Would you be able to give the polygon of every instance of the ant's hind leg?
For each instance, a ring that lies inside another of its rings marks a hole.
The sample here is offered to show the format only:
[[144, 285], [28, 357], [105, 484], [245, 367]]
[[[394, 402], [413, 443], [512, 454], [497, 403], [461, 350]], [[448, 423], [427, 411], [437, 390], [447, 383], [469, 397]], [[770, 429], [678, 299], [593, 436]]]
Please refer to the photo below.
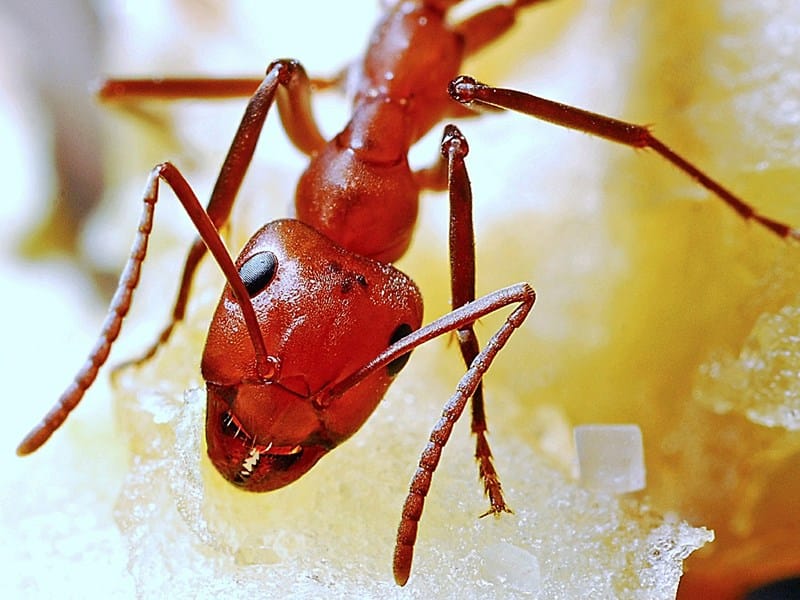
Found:
[[471, 56], [504, 35], [516, 23], [518, 11], [525, 8], [544, 3], [551, 0], [517, 0], [511, 3], [492, 6], [469, 17], [455, 26], [456, 31], [462, 35], [465, 41], [465, 55]]
[[[192, 99], [219, 100], [234, 98], [247, 98], [254, 94], [264, 78], [238, 77], [148, 77], [143, 78], [111, 78], [100, 81], [94, 93], [101, 102], [124, 103], [148, 100], [168, 101]], [[310, 88], [315, 91], [343, 90], [347, 77], [348, 70], [344, 68], [330, 77], [309, 77]]]
[[599, 137], [636, 149], [648, 149], [655, 152], [721, 200], [745, 220], [753, 222], [782, 238], [800, 241], [800, 230], [761, 214], [750, 205], [682, 156], [678, 154], [653, 135], [648, 127], [623, 121], [515, 90], [491, 87], [462, 74], [450, 83], [449, 92], [453, 99], [465, 105], [490, 106], [516, 111], [544, 121]]

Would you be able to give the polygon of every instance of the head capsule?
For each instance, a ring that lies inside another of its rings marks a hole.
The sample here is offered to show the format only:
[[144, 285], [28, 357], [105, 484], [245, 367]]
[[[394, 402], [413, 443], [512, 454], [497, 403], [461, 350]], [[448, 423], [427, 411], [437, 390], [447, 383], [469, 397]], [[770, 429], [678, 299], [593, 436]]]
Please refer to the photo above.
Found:
[[265, 225], [250, 240], [235, 263], [251, 298], [267, 350], [275, 364], [275, 373], [268, 381], [258, 375], [253, 347], [236, 301], [227, 285], [211, 323], [202, 361], [202, 372], [207, 384], [208, 399], [206, 430], [209, 457], [223, 476], [233, 483], [250, 491], [267, 491], [287, 485], [308, 471], [323, 455], [357, 431], [380, 401], [401, 365], [400, 359], [371, 374], [338, 397], [329, 398], [324, 391], [358, 370], [400, 337], [421, 326], [423, 302], [414, 283], [394, 267], [348, 252], [300, 221], [282, 220]]

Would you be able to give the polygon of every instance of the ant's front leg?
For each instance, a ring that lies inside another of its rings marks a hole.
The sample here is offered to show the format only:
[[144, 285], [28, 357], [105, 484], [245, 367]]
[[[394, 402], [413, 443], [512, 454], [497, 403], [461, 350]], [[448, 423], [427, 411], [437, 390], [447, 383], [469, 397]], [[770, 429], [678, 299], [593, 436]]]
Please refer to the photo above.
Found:
[[[242, 119], [223, 164], [211, 195], [206, 211], [217, 230], [221, 229], [228, 221], [234, 202], [251, 161], [267, 115], [273, 103], [277, 101], [281, 120], [290, 138], [300, 150], [310, 154], [322, 147], [325, 142], [311, 114], [310, 101], [311, 84], [302, 66], [295, 60], [280, 60], [270, 64], [265, 76], [247, 105]], [[160, 346], [168, 340], [176, 324], [184, 319], [191, 285], [200, 262], [206, 252], [206, 244], [198, 237], [191, 246], [184, 265], [179, 287], [170, 320], [153, 345], [141, 357], [119, 365], [117, 370], [132, 364], [140, 364], [153, 356]], [[180, 86], [176, 84], [176, 92], [180, 91]]]

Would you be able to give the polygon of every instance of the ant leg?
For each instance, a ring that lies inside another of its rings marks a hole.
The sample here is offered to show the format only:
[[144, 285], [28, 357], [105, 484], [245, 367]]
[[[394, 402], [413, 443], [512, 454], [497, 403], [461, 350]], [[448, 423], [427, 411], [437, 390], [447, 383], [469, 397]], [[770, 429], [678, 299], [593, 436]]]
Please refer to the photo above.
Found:
[[651, 149], [719, 198], [744, 219], [752, 221], [784, 239], [800, 240], [800, 230], [760, 214], [755, 209], [686, 159], [676, 153], [652, 134], [648, 127], [622, 121], [514, 90], [490, 87], [467, 76], [462, 75], [452, 81], [449, 87], [450, 97], [463, 104], [487, 105], [517, 111], [560, 126], [580, 131], [637, 149]]
[[[474, 231], [472, 217], [472, 200], [471, 189], [464, 163], [464, 158], [468, 152], [468, 146], [465, 138], [455, 126], [448, 125], [443, 136], [440, 159], [430, 167], [413, 173], [420, 188], [436, 190], [448, 189], [450, 197], [450, 230], [449, 235], [451, 274], [451, 295], [453, 308], [459, 308], [475, 299], [475, 276]], [[478, 462], [480, 478], [484, 485], [484, 491], [490, 501], [490, 509], [481, 516], [510, 512], [505, 503], [500, 482], [492, 461], [492, 453], [486, 436], [487, 428], [483, 398], [483, 386], [479, 383], [472, 398], [472, 416], [471, 431], [476, 437], [475, 457]], [[479, 351], [479, 345], [471, 322], [456, 331], [456, 335], [465, 365], [469, 366]]]
[[[516, 22], [518, 11], [531, 6], [541, 4], [550, 0], [518, 0], [505, 4], [498, 4], [482, 10], [460, 22], [455, 23], [452, 29], [464, 39], [464, 57], [469, 57], [479, 52], [485, 47], [504, 35]], [[458, 105], [452, 105], [447, 112], [448, 116], [452, 118], [466, 118], [475, 116], [477, 111]], [[435, 1], [431, 0], [425, 3], [440, 10], [446, 10], [461, 2], [461, 0], [453, 0]], [[497, 112], [501, 109], [487, 105], [481, 112]]]
[[129, 310], [134, 292], [140, 279], [141, 266], [146, 256], [149, 239], [152, 230], [155, 205], [158, 200], [159, 179], [163, 179], [172, 189], [193, 222], [203, 242], [207, 244], [238, 300], [247, 324], [261, 376], [268, 381], [274, 374], [274, 360], [268, 356], [258, 325], [258, 321], [243, 282], [214, 224], [179, 171], [171, 163], [162, 163], [151, 171], [143, 196], [143, 210], [129, 257], [121, 276], [97, 341], [87, 360], [75, 376], [72, 382], [41, 422], [34, 427], [17, 448], [17, 454], [21, 456], [34, 452], [61, 426], [95, 380], [121, 330], [122, 323]]
[[[145, 100], [154, 100], [167, 101], [187, 99], [199, 99], [216, 100], [234, 98], [245, 98], [253, 95], [264, 78], [232, 77], [169, 77], [167, 78], [113, 78], [100, 81], [95, 92], [101, 102], [123, 102]], [[309, 78], [309, 84], [312, 90], [321, 91], [336, 88], [342, 88], [346, 79], [347, 69], [343, 70], [328, 78]]]
[[[271, 64], [264, 78], [247, 105], [243, 117], [221, 169], [210, 198], [206, 211], [215, 227], [220, 230], [228, 220], [237, 194], [253, 156], [255, 148], [268, 112], [276, 98], [278, 88], [285, 90], [286, 94], [277, 94], [277, 101], [283, 124], [292, 140], [302, 148], [315, 149], [325, 143], [314, 122], [310, 110], [310, 84], [303, 68], [297, 61], [281, 60]], [[162, 344], [168, 340], [175, 325], [184, 318], [191, 285], [198, 266], [206, 251], [206, 244], [199, 238], [193, 242], [185, 262], [179, 288], [168, 325], [164, 328], [154, 344], [140, 357], [117, 366], [117, 370], [133, 364], [139, 364], [151, 358]]]
[[521, 9], [544, 3], [550, 0], [517, 0], [508, 4], [500, 4], [490, 7], [475, 14], [456, 25], [455, 30], [463, 36], [465, 41], [465, 56], [470, 56], [478, 52], [483, 48], [502, 36], [515, 24], [517, 13]]
[[[456, 331], [467, 369], [433, 429], [410, 484], [397, 534], [393, 563], [395, 581], [403, 586], [409, 578], [419, 522], [435, 469], [455, 423], [462, 414], [468, 400], [472, 398], [472, 430], [478, 438], [476, 454], [486, 493], [490, 496], [491, 508], [486, 514], [507, 511], [498, 479], [491, 461], [491, 452], [485, 437], [486, 425], [482, 399], [481, 384], [484, 375], [513, 332], [525, 319], [535, 303], [535, 291], [526, 283], [515, 285], [474, 300], [474, 259], [470, 187], [463, 159], [467, 151], [466, 141], [455, 126], [447, 126], [441, 150], [448, 160], [449, 185], [451, 192], [451, 253], [453, 300], [453, 311], [397, 341], [372, 361], [328, 390], [323, 405], [328, 403], [373, 373], [423, 343], [448, 332]], [[474, 323], [484, 316], [512, 304], [519, 304], [480, 351], [472, 328]]]
[[[475, 273], [474, 230], [472, 216], [472, 199], [471, 188], [465, 166], [464, 159], [468, 152], [468, 144], [459, 129], [449, 124], [445, 129], [441, 147], [442, 155], [446, 159], [450, 205], [450, 219], [449, 238], [451, 273], [451, 295], [453, 308], [458, 308], [475, 300]], [[500, 482], [492, 461], [492, 453], [486, 436], [487, 426], [484, 408], [483, 387], [480, 382], [473, 393], [471, 405], [472, 409], [471, 430], [476, 437], [475, 457], [478, 463], [479, 477], [483, 481], [484, 491], [490, 502], [490, 509], [481, 516], [503, 512], [511, 512], [505, 503]], [[472, 323], [458, 329], [456, 335], [465, 364], [468, 368], [479, 352], [479, 345]]]
[[181, 77], [179, 78], [136, 78], [130, 79], [114, 78], [100, 81], [94, 93], [101, 102], [122, 102], [144, 100], [218, 99], [247, 97], [253, 95], [264, 78], [229, 78]]
[[448, 190], [448, 166], [441, 153], [437, 160], [430, 166], [417, 170], [412, 173], [415, 182], [420, 190], [429, 190], [439, 192]]

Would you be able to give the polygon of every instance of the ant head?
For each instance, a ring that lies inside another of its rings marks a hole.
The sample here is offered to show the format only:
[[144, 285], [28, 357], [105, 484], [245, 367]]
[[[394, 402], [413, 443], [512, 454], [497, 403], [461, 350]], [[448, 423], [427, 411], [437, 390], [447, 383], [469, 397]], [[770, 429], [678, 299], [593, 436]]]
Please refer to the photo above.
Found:
[[369, 362], [398, 339], [419, 327], [422, 317], [422, 298], [411, 280], [393, 267], [350, 253], [306, 225], [291, 219], [266, 224], [248, 243], [235, 263], [251, 299], [274, 373], [266, 380], [258, 371], [253, 346], [238, 304], [227, 286], [210, 327], [201, 367], [208, 391], [206, 430], [209, 457], [224, 478], [251, 491], [265, 491], [285, 486], [307, 472], [320, 457], [357, 431], [376, 406], [408, 356], [400, 357], [333, 398], [325, 392]]

